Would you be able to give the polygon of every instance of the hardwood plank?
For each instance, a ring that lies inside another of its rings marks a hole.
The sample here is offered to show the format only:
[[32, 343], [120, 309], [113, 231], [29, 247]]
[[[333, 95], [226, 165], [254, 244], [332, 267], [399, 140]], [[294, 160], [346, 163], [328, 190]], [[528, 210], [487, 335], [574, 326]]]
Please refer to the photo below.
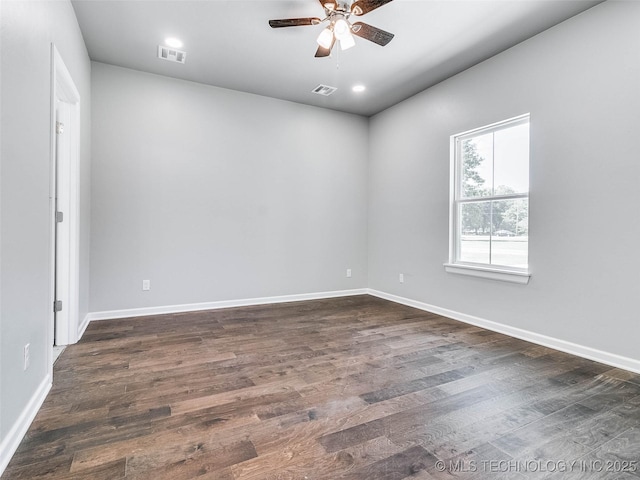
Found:
[[350, 480], [400, 480], [408, 477], [413, 476], [421, 471], [425, 471], [432, 467], [438, 459], [421, 447], [417, 446], [404, 451], [392, 455], [384, 459], [379, 460], [374, 463], [350, 472], [341, 477]]
[[461, 373], [454, 371], [442, 372], [444, 373], [429, 376], [414, 380], [404, 383], [396, 384], [392, 387], [387, 388], [361, 395], [361, 397], [368, 403], [375, 403], [399, 396], [440, 385], [464, 378]]
[[534, 446], [540, 445], [546, 443], [550, 438], [559, 437], [563, 434], [565, 428], [595, 416], [596, 412], [586, 407], [577, 404], [568, 407], [553, 414], [542, 418], [531, 423], [513, 432], [503, 436], [491, 442], [495, 446], [514, 457], [520, 456]]
[[159, 449], [149, 450], [131, 455], [127, 459], [127, 477], [143, 479], [168, 478], [177, 480], [182, 479], [188, 480], [192, 478], [226, 471], [227, 467], [255, 458], [257, 454], [253, 445], [250, 441], [245, 440], [239, 442], [218, 446], [202, 443], [186, 446], [177, 452], [174, 446]]

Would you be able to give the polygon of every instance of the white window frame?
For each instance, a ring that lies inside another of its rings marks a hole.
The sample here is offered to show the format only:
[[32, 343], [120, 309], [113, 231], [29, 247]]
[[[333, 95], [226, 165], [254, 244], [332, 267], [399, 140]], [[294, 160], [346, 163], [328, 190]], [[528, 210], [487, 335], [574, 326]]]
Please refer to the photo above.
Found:
[[[449, 240], [449, 262], [444, 264], [446, 272], [523, 284], [528, 284], [531, 274], [529, 268], [522, 268], [460, 261], [460, 243], [459, 220], [460, 205], [477, 201], [479, 199], [460, 199], [462, 180], [462, 163], [461, 146], [463, 141], [470, 138], [498, 131], [527, 123], [530, 124], [530, 113], [522, 115], [475, 129], [450, 136], [450, 154], [451, 158], [450, 171], [450, 217]], [[529, 199], [529, 192], [516, 194], [487, 196], [482, 201], [490, 201], [520, 199]]]

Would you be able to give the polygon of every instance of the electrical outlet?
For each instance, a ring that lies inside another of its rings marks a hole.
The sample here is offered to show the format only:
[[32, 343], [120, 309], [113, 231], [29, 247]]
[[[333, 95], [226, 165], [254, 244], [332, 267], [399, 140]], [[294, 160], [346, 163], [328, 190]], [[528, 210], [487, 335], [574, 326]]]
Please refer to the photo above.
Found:
[[346, 272], [346, 276], [347, 278], [351, 278], [352, 276], [352, 271], [351, 269], [347, 269]]
[[23, 353], [23, 370], [26, 370], [25, 371], [29, 368], [30, 364], [30, 345], [29, 343], [24, 346]]
[[404, 275], [405, 274], [401, 273], [399, 275], [399, 281], [400, 283], [404, 283]]
[[149, 291], [151, 287], [150, 284], [150, 280], [143, 280], [142, 283], [142, 290], [145, 291]]

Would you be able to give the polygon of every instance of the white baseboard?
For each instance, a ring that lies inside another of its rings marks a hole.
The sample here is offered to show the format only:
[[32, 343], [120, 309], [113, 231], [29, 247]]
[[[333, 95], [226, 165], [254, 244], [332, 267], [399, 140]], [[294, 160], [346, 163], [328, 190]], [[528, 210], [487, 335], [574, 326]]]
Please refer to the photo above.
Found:
[[84, 318], [78, 329], [77, 340], [78, 341], [81, 339], [88, 326], [90, 322], [90, 315], [91, 314], [87, 313]]
[[458, 312], [402, 297], [371, 289], [367, 289], [368, 294], [397, 303], [433, 313], [476, 326], [567, 353], [640, 374], [640, 360], [622, 356], [612, 353], [603, 351], [529, 331]]
[[86, 317], [91, 321], [135, 317], [166, 314], [218, 309], [266, 304], [282, 303], [360, 295], [368, 294], [367, 288], [362, 289], [358, 289], [302, 294], [287, 295], [270, 297], [263, 297], [235, 300], [222, 301], [177, 305], [172, 305], [152, 307], [127, 309], [97, 312], [91, 312]]
[[29, 428], [51, 388], [52, 384], [52, 378], [50, 374], [47, 374], [31, 398], [19, 417], [0, 444], [0, 475], [2, 475]]

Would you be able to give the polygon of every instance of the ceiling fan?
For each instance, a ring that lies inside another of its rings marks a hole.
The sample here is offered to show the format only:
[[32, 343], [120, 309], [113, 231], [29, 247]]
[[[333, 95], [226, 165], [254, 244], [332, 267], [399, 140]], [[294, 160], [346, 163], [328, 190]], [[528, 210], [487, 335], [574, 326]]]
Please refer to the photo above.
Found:
[[355, 45], [353, 34], [382, 46], [386, 45], [393, 39], [394, 35], [390, 33], [362, 22], [351, 23], [349, 19], [351, 15], [361, 16], [386, 4], [393, 0], [319, 0], [325, 11], [326, 17], [322, 19], [315, 17], [269, 20], [269, 25], [274, 28], [315, 25], [328, 22], [328, 26], [322, 31], [317, 39], [319, 46], [314, 57], [328, 57], [335, 44], [338, 40], [343, 51]]

